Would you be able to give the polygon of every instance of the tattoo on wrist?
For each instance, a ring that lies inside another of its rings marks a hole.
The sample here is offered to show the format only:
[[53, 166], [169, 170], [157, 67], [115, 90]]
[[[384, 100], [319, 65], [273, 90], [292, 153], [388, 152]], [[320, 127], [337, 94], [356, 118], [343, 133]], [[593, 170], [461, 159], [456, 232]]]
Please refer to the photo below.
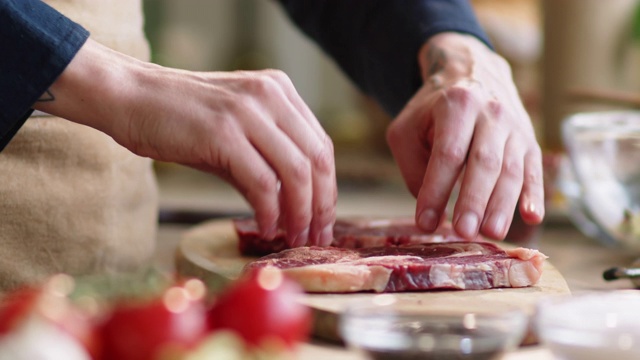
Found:
[[425, 61], [426, 74], [423, 74], [425, 80], [430, 79], [436, 76], [453, 77], [468, 76], [472, 75], [474, 62], [470, 50], [465, 47], [443, 47], [436, 44], [431, 44], [428, 49], [424, 59]]
[[445, 67], [447, 62], [447, 55], [445, 51], [441, 48], [436, 46], [433, 46], [429, 48], [427, 55], [427, 62], [429, 66], [427, 75], [430, 76], [442, 71]]
[[39, 102], [50, 102], [55, 101], [56, 98], [55, 97], [51, 90], [46, 90], [44, 94], [36, 101]]

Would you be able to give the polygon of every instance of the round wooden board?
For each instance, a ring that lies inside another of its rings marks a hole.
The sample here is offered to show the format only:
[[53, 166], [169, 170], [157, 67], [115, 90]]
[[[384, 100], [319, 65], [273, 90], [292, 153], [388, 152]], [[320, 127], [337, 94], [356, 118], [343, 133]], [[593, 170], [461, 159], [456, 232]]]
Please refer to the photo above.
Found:
[[[190, 277], [198, 277], [215, 291], [232, 281], [238, 278], [244, 265], [256, 258], [240, 256], [238, 249], [238, 239], [231, 220], [213, 220], [199, 225], [186, 232], [181, 240], [176, 253], [176, 268], [179, 275]], [[476, 306], [480, 304], [489, 308], [501, 309], [507, 307], [519, 307], [531, 315], [538, 301], [545, 297], [571, 294], [564, 278], [550, 262], [546, 261], [543, 268], [543, 274], [537, 285], [532, 287], [465, 291], [443, 291], [400, 293], [393, 294], [405, 301], [451, 311], [470, 303]], [[300, 300], [314, 309], [315, 318], [314, 331], [316, 336], [330, 340], [340, 340], [337, 329], [339, 316], [351, 303], [368, 299], [376, 295], [371, 293], [356, 293], [354, 294], [307, 294]], [[510, 246], [501, 242], [500, 246]]]

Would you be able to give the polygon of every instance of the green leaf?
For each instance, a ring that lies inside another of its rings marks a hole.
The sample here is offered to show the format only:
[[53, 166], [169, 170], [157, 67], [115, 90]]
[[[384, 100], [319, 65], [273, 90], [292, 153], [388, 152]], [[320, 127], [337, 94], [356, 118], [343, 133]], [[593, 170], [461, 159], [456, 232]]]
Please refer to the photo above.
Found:
[[142, 300], [157, 297], [172, 284], [171, 277], [153, 268], [148, 268], [138, 272], [103, 275], [95, 275], [76, 277], [74, 290], [70, 295], [71, 300], [77, 300], [83, 298], [90, 297], [100, 301], [108, 301], [106, 302], [133, 300]]
[[640, 42], [640, 6], [636, 6], [636, 8], [633, 15], [632, 22], [632, 27], [631, 31], [632, 39], [635, 43], [636, 41]]

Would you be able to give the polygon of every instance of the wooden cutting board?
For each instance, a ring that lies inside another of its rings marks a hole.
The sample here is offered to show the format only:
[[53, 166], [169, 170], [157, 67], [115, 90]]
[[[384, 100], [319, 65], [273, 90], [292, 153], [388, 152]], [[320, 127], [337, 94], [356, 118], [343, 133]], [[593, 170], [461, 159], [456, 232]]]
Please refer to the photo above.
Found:
[[[176, 270], [181, 276], [201, 278], [215, 292], [231, 281], [237, 279], [244, 265], [255, 258], [240, 256], [238, 249], [238, 240], [232, 221], [223, 219], [209, 221], [194, 227], [185, 233], [179, 244], [176, 255]], [[543, 267], [543, 274], [536, 287], [462, 291], [443, 291], [400, 293], [394, 294], [402, 300], [435, 307], [439, 309], [449, 309], [454, 310], [467, 304], [482, 305], [489, 309], [501, 309], [507, 307], [518, 307], [530, 314], [534, 313], [536, 302], [545, 297], [571, 294], [566, 281], [553, 265], [546, 260]], [[366, 293], [354, 294], [307, 294], [300, 300], [314, 310], [314, 335], [328, 340], [339, 341], [338, 328], [339, 316], [352, 302], [369, 299], [376, 294]], [[530, 334], [529, 342], [535, 341], [535, 334]], [[510, 246], [501, 242], [501, 246]]]

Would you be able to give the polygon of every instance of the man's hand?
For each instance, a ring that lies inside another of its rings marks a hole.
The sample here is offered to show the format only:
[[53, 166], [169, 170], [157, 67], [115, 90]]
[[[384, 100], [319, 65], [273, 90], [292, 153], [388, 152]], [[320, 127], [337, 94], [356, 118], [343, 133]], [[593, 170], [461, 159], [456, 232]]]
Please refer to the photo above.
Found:
[[332, 239], [337, 193], [333, 148], [332, 142], [285, 74], [274, 70], [251, 72], [191, 72], [167, 68], [139, 61], [115, 52], [89, 40], [48, 92], [56, 100], [36, 103], [36, 108], [103, 131], [134, 153], [158, 160], [180, 163], [219, 175], [235, 186], [252, 206], [263, 236], [272, 239], [280, 225], [286, 230], [288, 243], [293, 246], [312, 245], [329, 245]]
[[529, 117], [524, 109], [512, 80], [507, 62], [478, 40], [470, 36], [452, 33], [444, 33], [432, 37], [420, 51], [419, 58], [424, 84], [387, 130], [387, 140], [409, 189], [417, 197], [416, 220], [419, 226], [428, 231], [434, 231], [445, 216], [444, 211], [455, 184], [460, 179], [461, 185], [452, 220], [455, 231], [469, 240], [479, 233], [492, 238], [503, 239], [509, 229], [517, 202], [523, 220], [530, 225], [540, 223], [544, 215], [544, 203], [541, 152]]

